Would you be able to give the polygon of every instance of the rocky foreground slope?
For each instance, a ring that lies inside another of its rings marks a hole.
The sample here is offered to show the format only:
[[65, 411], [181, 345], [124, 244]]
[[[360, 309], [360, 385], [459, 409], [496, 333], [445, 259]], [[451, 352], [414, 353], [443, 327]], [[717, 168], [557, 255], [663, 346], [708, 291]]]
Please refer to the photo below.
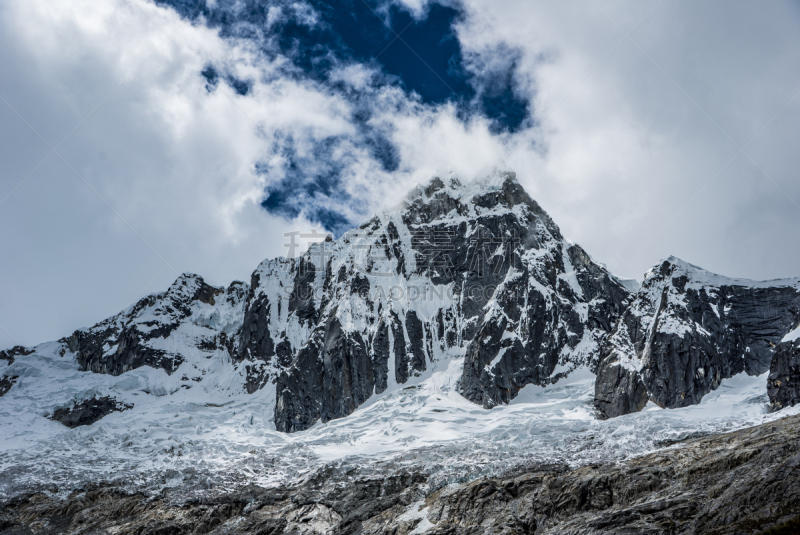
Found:
[[249, 533], [268, 534], [484, 534], [488, 533], [553, 534], [635, 533], [662, 534], [698, 533], [713, 534], [763, 533], [792, 534], [800, 531], [800, 415], [748, 429], [681, 442], [661, 451], [619, 463], [593, 464], [570, 470], [566, 465], [533, 465], [514, 473], [436, 489], [428, 487], [425, 472], [404, 472], [366, 480], [333, 471], [322, 471], [294, 487], [264, 488], [251, 485], [226, 494], [209, 493], [201, 499], [177, 500], [168, 491], [157, 497], [126, 493], [117, 488], [100, 486], [76, 490], [64, 498], [45, 493], [33, 493], [4, 503], [0, 509], [0, 534], [52, 533], [221, 534]]

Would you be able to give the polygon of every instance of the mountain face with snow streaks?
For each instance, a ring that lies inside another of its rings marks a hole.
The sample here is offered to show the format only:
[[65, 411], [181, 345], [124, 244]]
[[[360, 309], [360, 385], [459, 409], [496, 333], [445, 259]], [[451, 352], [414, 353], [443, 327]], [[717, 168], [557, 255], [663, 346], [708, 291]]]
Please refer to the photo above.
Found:
[[650, 271], [604, 347], [595, 387], [595, 405], [601, 416], [611, 417], [638, 411], [650, 400], [662, 407], [675, 408], [699, 403], [702, 397], [719, 386], [722, 380], [743, 372], [757, 376], [769, 370], [777, 343], [800, 322], [800, 278], [762, 282], [729, 278], [714, 274], [670, 256]]
[[553, 233], [546, 245], [517, 251], [519, 268], [509, 272], [495, 294], [482, 319], [477, 334], [467, 347], [462, 384], [464, 396], [488, 408], [512, 400], [520, 389], [528, 384], [543, 385], [551, 384], [583, 365], [595, 371], [600, 347], [627, 303], [628, 290], [603, 268], [593, 262], [579, 246], [565, 243], [558, 233]]
[[[435, 179], [411, 191], [398, 207], [380, 213], [338, 239], [319, 240], [300, 256], [263, 260], [247, 283], [235, 281], [226, 288], [210, 286], [198, 275], [183, 274], [164, 292], [147, 296], [119, 314], [43, 348], [84, 372], [122, 376], [140, 368], [165, 372], [164, 385], [143, 387], [146, 394], [163, 395], [201, 385], [203, 390], [253, 394], [267, 400], [265, 421], [279, 431], [294, 432], [349, 415], [372, 399], [421, 384], [438, 371], [455, 369], [454, 388], [466, 399], [485, 408], [512, 402], [526, 385], [550, 386], [581, 368], [596, 374], [594, 406], [601, 419], [639, 411], [650, 401], [668, 409], [696, 404], [724, 380], [742, 372], [756, 376], [770, 369], [769, 394], [775, 410], [798, 402], [797, 348], [782, 338], [800, 323], [800, 279], [760, 282], [724, 278], [672, 257], [650, 270], [639, 288], [614, 276], [580, 247], [564, 239], [557, 225], [517, 182], [514, 174], [506, 171], [466, 185], [454, 177]], [[32, 368], [23, 361], [38, 349], [17, 347], [0, 352], [0, 397], [19, 386], [21, 380], [31, 389]], [[47, 414], [76, 407], [126, 407], [137, 402], [133, 397], [118, 401], [105, 389], [52, 406]]]
[[350, 414], [374, 394], [424, 377], [440, 362], [466, 354], [461, 390], [466, 398], [486, 406], [509, 401], [526, 384], [546, 385], [559, 378], [555, 368], [561, 366], [561, 377], [580, 366], [593, 366], [592, 350], [607, 335], [629, 292], [577, 246], [566, 243], [554, 222], [522, 189], [511, 173], [480, 184], [466, 186], [451, 178], [447, 184], [439, 178], [411, 193], [400, 210], [382, 213], [339, 241], [314, 248], [307, 254], [312, 259], [326, 248], [325, 259], [314, 264], [317, 295], [312, 312], [318, 323], [290, 366], [277, 377], [275, 419], [278, 429], [289, 431], [303, 430], [318, 420], [326, 421]]
[[77, 330], [69, 337], [63, 340], [66, 349], [73, 353], [81, 368], [88, 371], [118, 375], [144, 365], [164, 370], [169, 374], [175, 372], [185, 360], [188, 353], [210, 354], [216, 351], [230, 352], [240, 327], [242, 313], [248, 289], [246, 284], [234, 282], [227, 289], [210, 286], [200, 276], [183, 274], [164, 292], [143, 298], [134, 305], [88, 329]]

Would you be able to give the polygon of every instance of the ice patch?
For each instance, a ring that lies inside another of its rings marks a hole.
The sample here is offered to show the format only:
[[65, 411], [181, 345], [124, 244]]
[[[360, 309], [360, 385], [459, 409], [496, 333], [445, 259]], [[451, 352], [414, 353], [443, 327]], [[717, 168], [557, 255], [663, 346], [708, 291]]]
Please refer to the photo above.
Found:
[[786, 335], [782, 340], [782, 342], [792, 342], [800, 338], [800, 326], [798, 326], [798, 327]]

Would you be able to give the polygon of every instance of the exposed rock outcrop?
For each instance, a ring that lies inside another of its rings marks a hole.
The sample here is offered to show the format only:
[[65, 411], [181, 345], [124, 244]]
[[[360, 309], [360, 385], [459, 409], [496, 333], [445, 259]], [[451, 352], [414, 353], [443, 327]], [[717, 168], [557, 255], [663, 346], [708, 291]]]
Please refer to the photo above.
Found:
[[29, 355], [33, 353], [32, 349], [21, 346], [15, 346], [9, 349], [0, 351], [0, 360], [4, 360], [9, 365], [14, 364], [15, 357]]
[[19, 376], [11, 375], [4, 375], [0, 377], [0, 397], [6, 394], [16, 382]]
[[[15, 346], [7, 350], [0, 351], [0, 361], [5, 361], [4, 368], [8, 368], [15, 363], [15, 357], [29, 355], [33, 353], [32, 349], [21, 346]], [[4, 396], [9, 391], [19, 378], [20, 377], [6, 370], [5, 369], [0, 377], [0, 397]]]
[[197, 275], [183, 274], [164, 293], [149, 295], [122, 312], [88, 329], [79, 329], [63, 341], [74, 355], [82, 369], [98, 373], [117, 375], [142, 366], [149, 366], [173, 373], [184, 360], [184, 352], [194, 350], [209, 352], [217, 350], [232, 351], [232, 335], [236, 334], [241, 324], [240, 314], [248, 288], [244, 283], [233, 282], [228, 289], [212, 287]]
[[66, 407], [55, 410], [49, 417], [52, 420], [57, 421], [70, 428], [81, 426], [91, 425], [113, 412], [120, 412], [132, 408], [132, 405], [121, 403], [107, 396], [84, 400], [70, 407]]
[[578, 366], [586, 366], [595, 371], [599, 347], [626, 306], [628, 291], [604, 269], [593, 262], [579, 246], [565, 244], [555, 228], [549, 244], [519, 251], [518, 268], [509, 273], [493, 295], [490, 309], [481, 319], [476, 335], [467, 347], [461, 391], [467, 398], [488, 408], [512, 400], [526, 384], [548, 385], [563, 377]]
[[699, 403], [704, 395], [717, 388], [722, 380], [742, 372], [752, 375], [762, 374], [769, 369], [776, 344], [800, 322], [800, 279], [759, 282], [718, 276], [675, 258], [671, 257], [648, 272], [641, 287], [605, 345], [596, 383], [595, 406], [602, 417], [612, 417], [640, 410], [648, 398], [662, 407], [675, 408]]
[[800, 403], [800, 337], [794, 340], [788, 340], [778, 345], [772, 360], [767, 386], [767, 391], [770, 401], [771, 410], [776, 411]]

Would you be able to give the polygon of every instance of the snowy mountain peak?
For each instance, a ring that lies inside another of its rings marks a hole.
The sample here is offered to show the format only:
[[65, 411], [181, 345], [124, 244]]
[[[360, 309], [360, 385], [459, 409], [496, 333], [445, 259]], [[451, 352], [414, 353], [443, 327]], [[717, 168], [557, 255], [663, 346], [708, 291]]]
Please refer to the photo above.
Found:
[[604, 349], [596, 387], [595, 404], [602, 415], [615, 416], [640, 410], [649, 398], [662, 407], [680, 407], [698, 403], [702, 397], [719, 386], [722, 380], [742, 372], [755, 375], [768, 371], [776, 344], [800, 322], [800, 278], [758, 281], [725, 277], [671, 256], [649, 270], [642, 285], [611, 335]]
[[553, 221], [527, 193], [517, 180], [515, 173], [510, 171], [502, 172], [497, 171], [484, 178], [468, 182], [462, 182], [453, 176], [446, 179], [435, 177], [425, 186], [418, 186], [408, 194], [399, 210], [405, 223], [414, 225], [441, 222], [455, 223], [468, 218], [507, 213], [514, 213], [525, 218], [526, 214], [533, 214], [545, 224], [549, 232], [561, 239], [560, 231]]
[[435, 177], [426, 185], [414, 189], [397, 209], [381, 213], [339, 239], [321, 241], [299, 256], [264, 260], [251, 275], [250, 285], [236, 281], [227, 288], [210, 286], [198, 275], [182, 274], [166, 291], [150, 295], [118, 314], [61, 341], [64, 354], [68, 352], [81, 370], [118, 376], [140, 368], [150, 368], [207, 383], [210, 379], [202, 374], [213, 362], [229, 384], [239, 381], [241, 391], [273, 399], [272, 421], [278, 430], [295, 431], [352, 413], [369, 399], [427, 380], [435, 370], [453, 366], [461, 373], [460, 390], [466, 398], [488, 407], [511, 401], [526, 384], [549, 385], [581, 367], [596, 368], [599, 347], [624, 308], [630, 292], [577, 245], [564, 241], [557, 226], [520, 185], [513, 172], [496, 172], [482, 180], [462, 182], [452, 175], [446, 179]]
[[690, 288], [698, 289], [704, 287], [749, 287], [756, 288], [779, 287], [795, 287], [800, 289], [800, 277], [762, 281], [740, 278], [733, 278], [717, 274], [673, 256], [669, 256], [661, 261], [645, 273], [645, 286], [659, 285], [669, 280], [682, 284], [688, 284]]
[[60, 351], [84, 371], [119, 376], [144, 367], [207, 385], [224, 378], [225, 387], [263, 397], [274, 407], [268, 419], [279, 431], [295, 431], [348, 415], [369, 400], [425, 381], [438, 369], [458, 370], [461, 395], [487, 408], [512, 401], [526, 385], [551, 385], [580, 368], [597, 369], [602, 347], [629, 302], [630, 291], [580, 247], [563, 239], [557, 226], [521, 186], [513, 172], [497, 172], [482, 180], [463, 182], [454, 177], [436, 178], [412, 191], [398, 209], [385, 211], [337, 240], [323, 240], [301, 255], [264, 260], [251, 275], [250, 283], [234, 282], [227, 288], [210, 286], [199, 275], [182, 274], [166, 291], [146, 297], [120, 313], [61, 341]]

